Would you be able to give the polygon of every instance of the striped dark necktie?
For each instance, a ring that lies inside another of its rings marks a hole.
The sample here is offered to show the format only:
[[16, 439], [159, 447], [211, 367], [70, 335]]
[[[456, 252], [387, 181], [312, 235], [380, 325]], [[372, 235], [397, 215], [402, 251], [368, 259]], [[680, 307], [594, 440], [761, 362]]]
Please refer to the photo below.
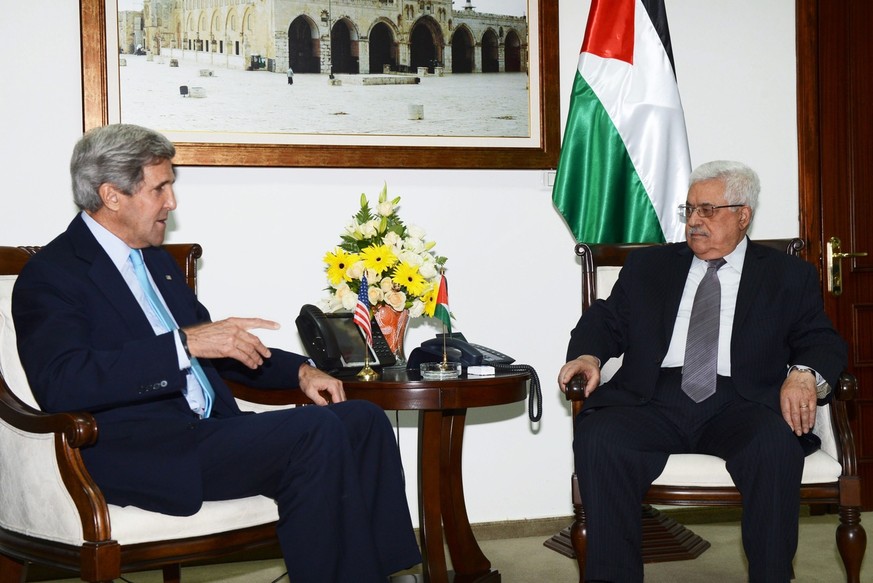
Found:
[[718, 269], [725, 264], [725, 260], [722, 258], [708, 261], [707, 270], [696, 291], [689, 322], [681, 389], [694, 401], [698, 403], [712, 396], [716, 390], [716, 383], [721, 292], [719, 280], [717, 274]]

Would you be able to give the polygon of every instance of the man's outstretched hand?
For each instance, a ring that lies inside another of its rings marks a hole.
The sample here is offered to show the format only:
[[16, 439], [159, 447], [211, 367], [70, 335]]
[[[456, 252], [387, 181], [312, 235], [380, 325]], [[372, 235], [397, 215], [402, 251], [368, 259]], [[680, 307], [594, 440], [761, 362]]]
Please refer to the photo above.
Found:
[[187, 327], [183, 329], [187, 337], [188, 350], [192, 356], [206, 358], [232, 358], [252, 369], [259, 367], [271, 354], [269, 348], [265, 346], [257, 336], [248, 331], [252, 329], [263, 329], [276, 330], [281, 326], [276, 322], [259, 318], [240, 318], [232, 317], [224, 320]]

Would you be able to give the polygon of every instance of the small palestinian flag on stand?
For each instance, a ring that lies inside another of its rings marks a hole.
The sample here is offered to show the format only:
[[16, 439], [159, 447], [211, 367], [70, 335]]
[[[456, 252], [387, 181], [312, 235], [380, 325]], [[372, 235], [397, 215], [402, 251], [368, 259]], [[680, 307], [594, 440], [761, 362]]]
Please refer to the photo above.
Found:
[[434, 313], [434, 317], [442, 321], [446, 334], [451, 334], [451, 316], [448, 301], [448, 296], [447, 281], [444, 275], [441, 274]]

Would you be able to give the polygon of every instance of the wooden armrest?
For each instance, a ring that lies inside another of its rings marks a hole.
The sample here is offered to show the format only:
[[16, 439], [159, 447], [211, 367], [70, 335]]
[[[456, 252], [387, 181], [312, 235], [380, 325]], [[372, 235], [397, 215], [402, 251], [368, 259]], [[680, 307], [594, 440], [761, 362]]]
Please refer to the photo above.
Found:
[[581, 402], [585, 400], [584, 388], [585, 386], [585, 378], [581, 375], [575, 375], [567, 385], [567, 389], [565, 395], [566, 399], [570, 401], [577, 401]]
[[312, 403], [306, 395], [299, 388], [277, 389], [266, 389], [254, 388], [236, 381], [226, 380], [226, 382], [235, 397], [250, 402], [265, 405], [303, 405]]
[[91, 414], [84, 412], [47, 413], [34, 409], [17, 398], [10, 390], [4, 379], [0, 376], [0, 418], [17, 428], [30, 433], [44, 434], [53, 433], [63, 434], [68, 445], [74, 448], [79, 448], [93, 444], [97, 441], [98, 431], [96, 422]]
[[[832, 427], [836, 436], [838, 458], [843, 470], [841, 480], [852, 478], [857, 478], [858, 474], [857, 456], [851, 426], [848, 419], [847, 402], [856, 398], [858, 392], [857, 379], [850, 373], [843, 371], [834, 390], [830, 406]], [[859, 498], [858, 501], [847, 505], [855, 505], [860, 504]]]
[[857, 380], [855, 376], [847, 372], [842, 372], [837, 385], [834, 389], [834, 393], [833, 398], [840, 401], [849, 401], [855, 399], [858, 391], [857, 384]]

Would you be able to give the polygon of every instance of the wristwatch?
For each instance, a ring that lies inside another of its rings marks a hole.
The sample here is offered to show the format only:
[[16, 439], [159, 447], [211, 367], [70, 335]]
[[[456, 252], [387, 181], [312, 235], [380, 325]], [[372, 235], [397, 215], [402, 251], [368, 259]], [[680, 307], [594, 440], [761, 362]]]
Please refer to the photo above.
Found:
[[794, 370], [801, 372], [807, 372], [815, 377], [816, 385], [816, 393], [817, 399], [823, 399], [830, 393], [830, 387], [826, 381], [813, 369], [809, 367], [801, 365], [794, 365], [789, 368], [789, 374]]
[[177, 330], [180, 342], [185, 353], [189, 359], [193, 359], [188, 345], [186, 333], [179, 327]]

